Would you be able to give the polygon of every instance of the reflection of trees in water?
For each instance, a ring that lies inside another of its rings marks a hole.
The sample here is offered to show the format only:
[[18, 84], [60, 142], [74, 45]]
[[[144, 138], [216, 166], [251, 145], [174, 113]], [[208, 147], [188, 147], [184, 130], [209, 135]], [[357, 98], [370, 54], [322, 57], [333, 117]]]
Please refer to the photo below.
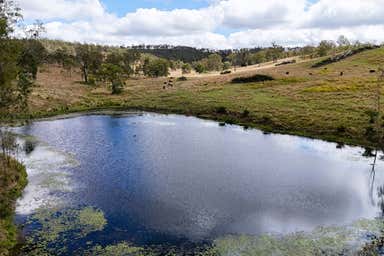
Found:
[[[370, 199], [372, 204], [375, 205], [374, 192], [375, 185], [376, 169], [379, 151], [379, 150], [376, 149], [373, 157], [373, 161], [370, 176]], [[380, 213], [381, 217], [384, 217], [384, 184], [377, 186], [377, 205], [380, 209]], [[380, 156], [380, 160], [384, 160], [383, 159], [384, 156]]]
[[[382, 87], [384, 84], [384, 68], [379, 68], [380, 73], [378, 79], [376, 88], [375, 99], [375, 111], [372, 116], [370, 122], [376, 126], [375, 128], [371, 127], [369, 128], [373, 131], [373, 135], [371, 134], [368, 139], [372, 141], [376, 146], [375, 150], [373, 155], [372, 150], [366, 149], [363, 155], [369, 157], [371, 154], [374, 158], [370, 175], [370, 198], [372, 203], [374, 204], [373, 192], [374, 188], [376, 172], [376, 167], [378, 158], [379, 150], [384, 148], [384, 144], [383, 129], [384, 125], [381, 111], [382, 107], [381, 108]], [[378, 202], [377, 204], [380, 208], [381, 212], [381, 216], [384, 217], [384, 184], [377, 187], [377, 192]], [[381, 156], [380, 159], [383, 160], [383, 156]], [[365, 135], [369, 135], [368, 133]]]

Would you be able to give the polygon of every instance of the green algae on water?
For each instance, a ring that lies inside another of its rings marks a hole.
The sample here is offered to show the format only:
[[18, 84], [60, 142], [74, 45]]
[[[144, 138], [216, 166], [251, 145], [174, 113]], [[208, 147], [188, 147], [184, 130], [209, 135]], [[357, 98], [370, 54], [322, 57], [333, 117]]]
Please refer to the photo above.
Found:
[[379, 237], [384, 229], [384, 223], [382, 219], [364, 220], [357, 221], [351, 225], [342, 227], [320, 227], [311, 232], [299, 232], [284, 236], [265, 235], [259, 236], [229, 236], [215, 240], [213, 249], [219, 256], [230, 256], [234, 255], [239, 256], [253, 255], [264, 256], [274, 255], [279, 256], [294, 256], [298, 255], [307, 256], [320, 255], [324, 256], [339, 255], [355, 255], [366, 243], [370, 242], [370, 237]]
[[102, 211], [92, 207], [87, 207], [79, 209], [40, 209], [29, 218], [28, 225], [34, 226], [33, 231], [27, 235], [25, 247], [23, 249], [24, 255], [61, 255], [67, 252], [66, 244], [70, 241], [72, 242], [81, 239], [94, 232], [102, 231], [107, 224], [107, 221]]

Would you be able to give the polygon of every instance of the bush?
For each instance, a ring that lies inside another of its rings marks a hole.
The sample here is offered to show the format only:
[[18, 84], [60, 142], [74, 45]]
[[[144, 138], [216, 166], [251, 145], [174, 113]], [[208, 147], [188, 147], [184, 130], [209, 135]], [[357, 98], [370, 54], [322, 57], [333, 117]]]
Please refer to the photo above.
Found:
[[242, 114], [241, 113], [241, 117], [245, 118], [249, 116], [250, 112], [248, 110], [244, 110]]
[[340, 126], [338, 126], [337, 129], [337, 133], [345, 133], [346, 131], [346, 127], [342, 125]]
[[227, 112], [227, 111], [225, 107], [221, 106], [222, 107], [218, 107], [216, 110], [216, 113], [221, 114], [226, 114]]
[[167, 60], [161, 59], [153, 59], [155, 60], [146, 59], [144, 64], [143, 67], [143, 74], [149, 77], [157, 77], [168, 76], [169, 74], [169, 63]]
[[112, 93], [113, 95], [122, 93], [124, 85], [124, 82], [119, 80], [116, 80], [112, 82], [112, 87], [111, 85]]
[[187, 78], [184, 76], [180, 77], [176, 80], [179, 81], [187, 81]]
[[232, 81], [232, 83], [245, 83], [258, 82], [271, 81], [276, 80], [273, 77], [266, 75], [257, 74], [249, 77], [242, 77], [234, 78]]

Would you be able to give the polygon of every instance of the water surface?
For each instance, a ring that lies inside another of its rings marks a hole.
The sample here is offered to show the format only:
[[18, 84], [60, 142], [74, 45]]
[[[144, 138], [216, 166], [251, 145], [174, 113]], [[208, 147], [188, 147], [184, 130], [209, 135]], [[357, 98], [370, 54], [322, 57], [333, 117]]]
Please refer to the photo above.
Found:
[[137, 245], [193, 243], [212, 240], [230, 235], [252, 235], [273, 234], [282, 235], [300, 231], [310, 232], [320, 226], [338, 226], [347, 225], [361, 219], [373, 219], [381, 214], [379, 189], [384, 183], [382, 160], [378, 163], [374, 177], [371, 168], [372, 158], [362, 157], [364, 149], [353, 147], [336, 148], [336, 144], [287, 135], [268, 135], [256, 130], [245, 130], [237, 126], [220, 127], [216, 122], [175, 115], [141, 114], [117, 116], [90, 115], [58, 120], [36, 122], [26, 127], [18, 128], [17, 132], [34, 136], [39, 142], [33, 152], [25, 157], [30, 180], [23, 199], [19, 201], [17, 210], [19, 220], [32, 214], [40, 207], [56, 205], [67, 207], [90, 206], [102, 210], [108, 223], [104, 230], [89, 236], [88, 240], [104, 244], [127, 241]]

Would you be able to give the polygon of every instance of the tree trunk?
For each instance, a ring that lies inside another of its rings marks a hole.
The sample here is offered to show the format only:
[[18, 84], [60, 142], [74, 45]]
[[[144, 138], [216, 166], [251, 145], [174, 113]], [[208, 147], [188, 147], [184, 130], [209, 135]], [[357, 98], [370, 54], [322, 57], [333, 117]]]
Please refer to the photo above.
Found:
[[88, 83], [88, 71], [86, 67], [84, 66], [83, 65], [82, 70], [83, 76], [85, 83]]

